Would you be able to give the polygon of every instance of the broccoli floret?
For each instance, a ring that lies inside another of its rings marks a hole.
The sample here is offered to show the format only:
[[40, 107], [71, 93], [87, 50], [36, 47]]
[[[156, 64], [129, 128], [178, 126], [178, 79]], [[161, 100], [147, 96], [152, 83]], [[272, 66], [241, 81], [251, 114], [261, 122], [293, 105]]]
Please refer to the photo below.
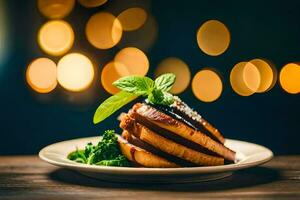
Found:
[[68, 158], [77, 162], [91, 164], [107, 166], [129, 166], [129, 161], [125, 158], [127, 157], [123, 156], [120, 150], [117, 137], [114, 130], [106, 130], [103, 135], [102, 139], [95, 147], [92, 143], [88, 143], [85, 148], [85, 150], [76, 150], [76, 151], [69, 154]]

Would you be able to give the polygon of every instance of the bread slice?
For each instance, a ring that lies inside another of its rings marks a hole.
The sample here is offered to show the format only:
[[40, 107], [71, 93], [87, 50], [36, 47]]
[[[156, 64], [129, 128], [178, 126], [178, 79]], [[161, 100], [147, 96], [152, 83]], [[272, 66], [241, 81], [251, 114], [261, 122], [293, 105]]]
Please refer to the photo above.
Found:
[[201, 132], [205, 133], [210, 136], [217, 141], [223, 144], [224, 144], [225, 140], [225, 139], [219, 131], [218, 129], [217, 129], [206, 120], [199, 114], [191, 108], [177, 96], [174, 96], [174, 103], [170, 106], [173, 108], [174, 112], [190, 120], [188, 120], [188, 121], [195, 126], [200, 129]]
[[132, 134], [126, 130], [123, 130], [122, 135], [123, 138], [129, 142], [129, 143], [141, 148], [153, 154], [163, 158], [176, 164], [183, 167], [193, 167], [197, 166], [196, 164], [189, 162], [183, 159], [181, 159], [175, 156], [173, 156], [162, 151], [145, 142], [140, 139], [136, 137]]
[[165, 130], [166, 130], [170, 133], [183, 138], [199, 145], [211, 151], [216, 153], [221, 156], [230, 161], [235, 161], [235, 152], [226, 147], [222, 144], [212, 139], [208, 136], [199, 131], [193, 129], [182, 122], [169, 116], [162, 112], [156, 109], [151, 106], [144, 104], [138, 103], [133, 106], [133, 109], [128, 113], [131, 117], [137, 120], [137, 122], [142, 123], [142, 121], [146, 121]]
[[122, 154], [129, 160], [137, 164], [145, 167], [156, 168], [170, 168], [179, 167], [179, 165], [178, 165], [158, 156], [151, 153], [143, 149], [132, 144], [131, 144], [120, 136], [118, 136], [118, 141]]
[[172, 155], [188, 161], [196, 164], [197, 165], [213, 166], [218, 165], [224, 165], [224, 158], [209, 155], [199, 152], [177, 143], [173, 141], [163, 137], [144, 126], [138, 123], [129, 115], [126, 115], [122, 117], [120, 125], [121, 128], [131, 133], [138, 138], [145, 142], [162, 151]]

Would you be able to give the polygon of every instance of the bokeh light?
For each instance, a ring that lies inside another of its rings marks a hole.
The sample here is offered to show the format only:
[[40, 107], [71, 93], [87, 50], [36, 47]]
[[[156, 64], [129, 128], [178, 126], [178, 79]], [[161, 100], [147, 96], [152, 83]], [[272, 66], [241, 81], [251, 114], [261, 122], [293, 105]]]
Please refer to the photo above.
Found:
[[145, 22], [147, 18], [147, 13], [144, 9], [137, 7], [133, 7], [135, 8], [131, 8], [127, 9], [118, 15], [118, 17], [117, 17], [121, 23], [124, 31], [132, 31], [137, 29], [141, 27]]
[[102, 70], [101, 75], [101, 82], [104, 89], [111, 94], [114, 94], [120, 91], [118, 88], [111, 84], [115, 81], [124, 76], [126, 76], [130, 75], [130, 73], [127, 68], [126, 66], [121, 63], [118, 63], [114, 61], [112, 61], [107, 64], [106, 64]]
[[89, 42], [95, 47], [101, 49], [107, 49], [111, 48], [117, 44], [120, 40], [122, 36], [122, 27], [120, 21], [113, 15], [107, 12], [101, 12], [94, 14], [88, 21], [86, 27], [86, 35]]
[[116, 63], [116, 64], [120, 63], [126, 66], [127, 69], [130, 75], [136, 75], [145, 76], [147, 73], [149, 69], [149, 62], [147, 57], [144, 53], [144, 52], [134, 47], [128, 47], [119, 51], [116, 55], [114, 60]]
[[81, 54], [77, 53], [70, 53], [61, 58], [58, 63], [57, 68], [57, 79], [60, 85], [64, 88], [70, 91], [75, 91], [73, 92], [81, 91], [89, 87], [92, 82], [94, 78], [94, 68], [92, 63], [89, 58]]
[[260, 85], [260, 73], [256, 66], [249, 62], [241, 62], [237, 64], [236, 64], [231, 71], [230, 76], [230, 82], [233, 90], [238, 94], [242, 96], [249, 96], [255, 93], [258, 89]]
[[188, 86], [190, 82], [191, 76], [191, 74], [188, 66], [185, 62], [178, 58], [173, 57], [169, 57], [160, 62], [156, 70], [155, 71], [155, 77], [157, 77], [162, 74], [167, 73], [174, 73], [176, 76], [176, 80], [173, 86], [170, 91], [170, 92], [174, 94], [178, 94], [184, 91]]
[[26, 80], [28, 84], [31, 88], [37, 92], [42, 93], [48, 93], [52, 91], [56, 87], [57, 83], [57, 76], [56, 64], [51, 60], [47, 58], [39, 58], [34, 60], [34, 61], [30, 63], [26, 71]]
[[272, 63], [265, 59], [260, 59], [256, 58], [258, 59], [253, 59], [249, 62], [252, 63], [257, 68], [260, 74], [260, 80], [261, 78], [260, 85], [256, 92], [259, 93], [265, 92], [269, 90], [274, 86], [277, 79], [277, 73], [276, 69], [272, 64]]
[[194, 77], [192, 81], [192, 90], [195, 96], [200, 100], [204, 102], [212, 102], [218, 99], [220, 96], [222, 92], [223, 86], [221, 79], [217, 73], [212, 70], [208, 69], [202, 69], [204, 70], [199, 71]]
[[108, 1], [106, 0], [78, 0], [79, 3], [83, 6], [89, 8], [97, 7], [102, 5], [106, 3]]
[[291, 94], [298, 94], [300, 91], [300, 65], [297, 63], [288, 63], [282, 68], [279, 75], [279, 79], [281, 87], [287, 92]]
[[75, 0], [38, 0], [38, 8], [41, 13], [46, 17], [52, 19], [59, 19], [63, 18], [69, 14], [73, 9], [75, 4]]
[[213, 56], [217, 56], [225, 52], [228, 47], [229, 47], [230, 41], [230, 33], [227, 27], [222, 22], [215, 20], [209, 20], [202, 24], [198, 30], [197, 35], [197, 41], [200, 48], [203, 52], [209, 55]]
[[9, 33], [9, 29], [7, 17], [7, 6], [6, 1], [0, 1], [0, 28], [1, 26], [0, 33], [0, 72], [1, 70], [2, 64], [6, 61], [8, 53], [10, 50]]
[[73, 46], [74, 40], [74, 33], [72, 27], [66, 22], [62, 20], [53, 20], [44, 24], [40, 29], [38, 35], [38, 42], [42, 50], [51, 55], [57, 56], [62, 55], [68, 51], [69, 51], [72, 46]]
[[155, 19], [152, 15], [148, 15], [146, 20], [144, 24], [138, 29], [134, 31], [127, 31], [123, 33], [121, 41], [118, 43], [118, 47], [123, 48], [130, 46], [133, 46], [138, 48], [144, 51], [148, 51], [154, 44], [157, 38], [158, 34], [158, 25]]
[[257, 92], [260, 86], [261, 80], [260, 72], [259, 71], [256, 67], [256, 66], [251, 63], [252, 62], [247, 62], [245, 66], [244, 67], [243, 74], [243, 78], [244, 82], [248, 88], [252, 91]]

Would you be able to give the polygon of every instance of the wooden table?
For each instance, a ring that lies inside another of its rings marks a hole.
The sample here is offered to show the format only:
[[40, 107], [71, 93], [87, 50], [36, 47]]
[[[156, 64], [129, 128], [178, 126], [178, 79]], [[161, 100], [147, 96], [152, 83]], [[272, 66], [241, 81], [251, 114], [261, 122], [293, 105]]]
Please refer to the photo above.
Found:
[[138, 184], [134, 185], [130, 184], [122, 184], [105, 182], [85, 177], [75, 172], [52, 166], [42, 161], [36, 156], [2, 156], [0, 159], [0, 200], [13, 199], [21, 199], [32, 200], [39, 199], [88, 200], [97, 199], [101, 200], [106, 199], [126, 199], [130, 200], [137, 199], [157, 199], [161, 200], [168, 199], [231, 199], [235, 198], [242, 199], [278, 199], [282, 200], [289, 199], [300, 199], [300, 156], [278, 156], [268, 163], [262, 166], [237, 172], [233, 175], [224, 179], [216, 181], [192, 184], [148, 185]]

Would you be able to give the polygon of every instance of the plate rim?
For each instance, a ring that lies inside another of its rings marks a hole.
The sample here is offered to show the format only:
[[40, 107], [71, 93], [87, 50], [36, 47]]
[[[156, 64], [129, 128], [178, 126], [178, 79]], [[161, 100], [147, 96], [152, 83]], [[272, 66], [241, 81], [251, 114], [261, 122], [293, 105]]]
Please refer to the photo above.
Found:
[[265, 150], [263, 151], [269, 153], [265, 158], [260, 160], [246, 163], [238, 163], [216, 166], [208, 166], [190, 167], [168, 168], [158, 168], [136, 167], [125, 167], [107, 166], [103, 166], [89, 165], [81, 163], [77, 163], [66, 158], [65, 162], [60, 162], [50, 159], [46, 156], [47, 150], [63, 143], [72, 142], [79, 140], [92, 140], [96, 138], [100, 138], [103, 136], [94, 136], [92, 137], [85, 137], [68, 140], [61, 141], [46, 146], [39, 151], [39, 158], [44, 161], [53, 165], [61, 167], [75, 170], [80, 171], [85, 171], [97, 173], [114, 174], [141, 175], [154, 174], [152, 175], [159, 174], [204, 174], [225, 172], [234, 171], [261, 165], [271, 160], [274, 156], [273, 152], [268, 148], [264, 146], [257, 144], [249, 142], [234, 139], [230, 139], [226, 138], [226, 141], [234, 142], [245, 143], [249, 145], [254, 145]]

